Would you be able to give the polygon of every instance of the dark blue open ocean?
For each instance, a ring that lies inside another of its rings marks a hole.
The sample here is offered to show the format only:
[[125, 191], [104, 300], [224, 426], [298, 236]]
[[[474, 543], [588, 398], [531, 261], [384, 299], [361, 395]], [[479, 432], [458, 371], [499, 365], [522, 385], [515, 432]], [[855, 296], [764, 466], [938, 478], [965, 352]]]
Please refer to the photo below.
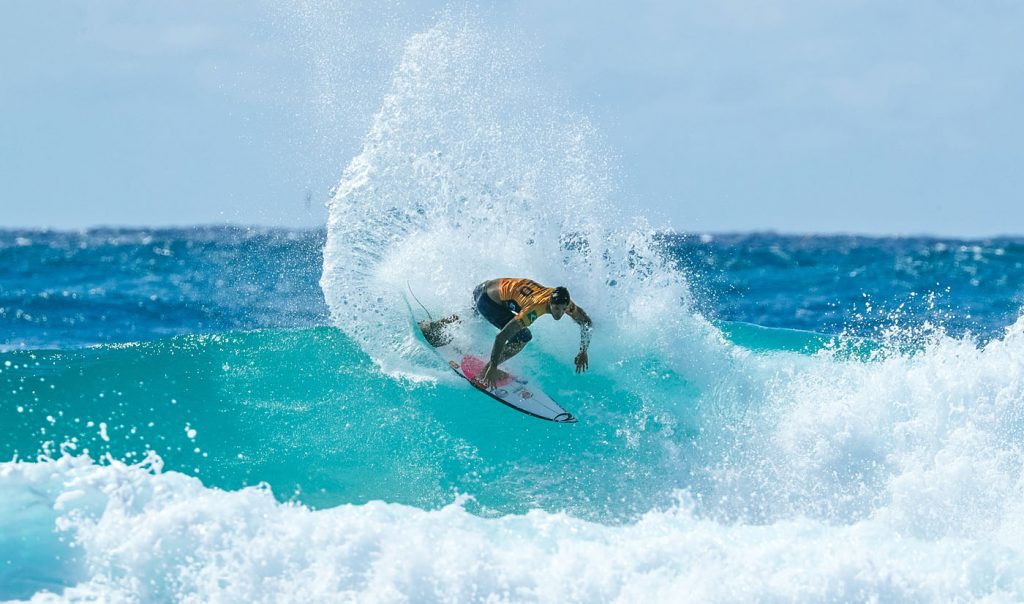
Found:
[[[0, 344], [5, 348], [60, 348], [162, 339], [174, 335], [274, 328], [306, 328], [330, 324], [320, 285], [325, 231], [232, 227], [197, 227], [172, 229], [98, 229], [76, 232], [28, 230], [0, 230]], [[833, 334], [843, 333], [870, 337], [883, 328], [932, 324], [955, 336], [971, 334], [983, 340], [998, 335], [1018, 317], [1024, 302], [1024, 238], [972, 240], [929, 237], [880, 237], [755, 234], [668, 234], [659, 236], [665, 252], [689, 278], [697, 309], [711, 319]]]

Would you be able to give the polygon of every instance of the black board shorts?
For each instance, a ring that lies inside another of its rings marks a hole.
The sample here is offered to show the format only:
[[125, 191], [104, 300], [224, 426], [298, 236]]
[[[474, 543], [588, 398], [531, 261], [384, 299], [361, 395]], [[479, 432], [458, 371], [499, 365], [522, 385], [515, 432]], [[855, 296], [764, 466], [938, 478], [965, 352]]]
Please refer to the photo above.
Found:
[[[512, 300], [502, 303], [494, 302], [486, 293], [485, 284], [479, 284], [473, 292], [475, 310], [493, 325], [500, 329], [504, 328], [516, 315], [521, 310], [518, 304]], [[524, 328], [511, 338], [508, 343], [525, 344], [532, 339], [532, 334], [528, 328]]]

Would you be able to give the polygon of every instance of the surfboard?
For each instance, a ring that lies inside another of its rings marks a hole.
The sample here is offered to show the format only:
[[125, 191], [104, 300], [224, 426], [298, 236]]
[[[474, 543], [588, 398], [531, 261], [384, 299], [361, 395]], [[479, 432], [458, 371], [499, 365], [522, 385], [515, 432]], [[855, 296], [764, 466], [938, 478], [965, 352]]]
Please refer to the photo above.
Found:
[[576, 423], [578, 420], [520, 372], [501, 367], [507, 374], [495, 384], [495, 388], [489, 388], [480, 381], [483, 369], [487, 362], [487, 358], [462, 349], [448, 338], [428, 337], [421, 327], [420, 322], [406, 297], [405, 299], [413, 331], [419, 341], [430, 349], [439, 357], [458, 375], [478, 390], [505, 405], [522, 413], [538, 418], [558, 423]]

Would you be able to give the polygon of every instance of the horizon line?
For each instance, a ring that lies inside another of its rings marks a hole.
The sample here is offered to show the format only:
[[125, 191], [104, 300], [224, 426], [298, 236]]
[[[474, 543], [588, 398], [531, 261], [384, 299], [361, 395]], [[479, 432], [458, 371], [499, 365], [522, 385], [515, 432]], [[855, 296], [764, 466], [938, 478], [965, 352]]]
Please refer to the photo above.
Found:
[[[722, 237], [750, 235], [770, 235], [784, 237], [848, 237], [870, 239], [955, 239], [964, 241], [1001, 239], [1006, 240], [1024, 240], [1024, 233], [1018, 234], [1005, 233], [990, 235], [955, 235], [923, 232], [901, 233], [868, 233], [852, 231], [783, 231], [771, 228], [744, 230], [686, 230], [674, 228], [656, 229], [657, 234]], [[212, 229], [229, 229], [275, 231], [308, 232], [326, 230], [326, 226], [271, 225], [252, 223], [230, 222], [211, 222], [205, 223], [148, 225], [128, 224], [121, 225], [99, 224], [82, 227], [14, 226], [0, 226], [0, 233], [32, 232], [39, 233], [85, 233], [99, 231], [178, 231]]]

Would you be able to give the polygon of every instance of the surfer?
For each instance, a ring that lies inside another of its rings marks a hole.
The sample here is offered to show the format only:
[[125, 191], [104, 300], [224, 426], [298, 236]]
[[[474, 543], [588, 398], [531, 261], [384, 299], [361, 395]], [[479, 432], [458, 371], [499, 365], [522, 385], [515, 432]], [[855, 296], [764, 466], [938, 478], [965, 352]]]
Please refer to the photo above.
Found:
[[[489, 362], [485, 365], [480, 378], [484, 385], [492, 387], [507, 374], [498, 368], [500, 364], [519, 353], [533, 337], [529, 327], [538, 317], [549, 314], [557, 321], [566, 313], [581, 327], [580, 351], [575, 358], [576, 373], [588, 370], [588, 350], [592, 328], [592, 321], [585, 311], [571, 300], [568, 290], [564, 287], [549, 288], [529, 279], [519, 278], [501, 278], [486, 281], [475, 288], [473, 294], [475, 311], [500, 330], [495, 339]], [[432, 344], [439, 345], [443, 336], [439, 331], [460, 319], [456, 314], [423, 326], [424, 334]]]

